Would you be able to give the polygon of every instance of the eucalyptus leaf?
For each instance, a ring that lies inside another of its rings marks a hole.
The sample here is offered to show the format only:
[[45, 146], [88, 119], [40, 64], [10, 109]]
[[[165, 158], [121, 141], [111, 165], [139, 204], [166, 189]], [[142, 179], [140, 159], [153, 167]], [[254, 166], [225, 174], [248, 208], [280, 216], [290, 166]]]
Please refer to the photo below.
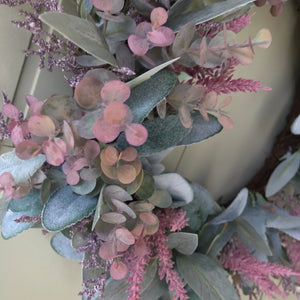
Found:
[[214, 225], [222, 224], [227, 222], [231, 222], [242, 214], [247, 204], [248, 196], [248, 192], [247, 188], [243, 188], [238, 194], [231, 204], [220, 214], [209, 222], [209, 224]]
[[151, 197], [155, 191], [155, 182], [153, 176], [148, 173], [144, 172], [143, 182], [137, 191], [136, 194], [140, 200], [145, 200]]
[[18, 223], [14, 220], [24, 216], [40, 216], [42, 209], [42, 205], [40, 199], [40, 193], [36, 190], [31, 191], [27, 196], [20, 200], [16, 200], [12, 199], [9, 203], [6, 212], [2, 221], [1, 231], [3, 239], [8, 239], [13, 237], [22, 232], [32, 227], [36, 223], [22, 222]]
[[163, 174], [154, 176], [154, 180], [157, 188], [160, 189], [164, 189], [168, 191], [172, 197], [173, 199], [173, 203], [172, 207], [176, 207], [184, 205], [189, 203], [193, 200], [194, 194], [193, 190], [188, 182], [180, 175], [176, 173], [167, 173]]
[[105, 37], [108, 42], [111, 41], [116, 42], [120, 41], [124, 41], [128, 39], [129, 35], [133, 34], [135, 30], [136, 25], [135, 20], [128, 16], [124, 16], [122, 22], [115, 22], [111, 21], [107, 22], [107, 25], [105, 33]]
[[162, 208], [166, 208], [171, 206], [172, 202], [172, 198], [169, 192], [165, 190], [157, 189], [156, 190], [150, 198], [148, 198], [148, 201], [155, 205], [157, 207]]
[[115, 185], [109, 185], [105, 187], [103, 196], [105, 200], [117, 199], [117, 200], [125, 202], [133, 199], [131, 195], [129, 193], [119, 186]]
[[93, 231], [97, 223], [100, 218], [100, 216], [102, 212], [102, 208], [104, 204], [103, 193], [106, 186], [107, 185], [103, 185], [101, 189], [101, 191], [98, 200], [97, 205], [95, 210], [95, 214], [93, 220], [92, 229]]
[[[178, 57], [163, 63], [157, 66], [142, 74], [128, 82], [126, 83], [131, 87], [129, 88], [133, 88], [148, 80], [157, 73], [168, 66], [180, 59], [180, 57]], [[154, 86], [157, 88], [157, 85]], [[167, 73], [162, 73], [165, 74]]]
[[179, 31], [181, 27], [190, 22], [194, 22], [197, 24], [203, 23], [218, 17], [219, 16], [233, 12], [254, 1], [255, 0], [229, 0], [223, 1], [216, 3], [203, 7], [199, 1], [200, 0], [179, 0], [170, 8], [169, 13], [168, 22], [164, 25], [172, 29], [176, 32]]
[[108, 50], [96, 27], [90, 22], [81, 18], [64, 13], [58, 12], [45, 12], [40, 15], [40, 19], [47, 25], [51, 27], [66, 38], [71, 41], [79, 47], [95, 57], [100, 61], [107, 63], [113, 66], [116, 66], [116, 62], [114, 57]]
[[282, 253], [281, 241], [280, 236], [277, 230], [273, 229], [268, 229], [267, 232], [267, 234], [271, 251], [272, 251], [272, 256], [269, 256], [269, 260], [272, 262], [276, 262], [278, 260]]
[[51, 242], [50, 242], [53, 249], [60, 255], [66, 258], [75, 260], [82, 261], [83, 257], [83, 253], [79, 253], [72, 247], [72, 243], [71, 240], [66, 237], [60, 232], [58, 232], [52, 237]]
[[97, 182], [95, 178], [94, 180], [81, 180], [78, 184], [71, 187], [73, 192], [80, 195], [86, 195], [93, 191], [96, 186], [96, 184]]
[[28, 160], [22, 160], [16, 156], [15, 151], [3, 153], [0, 157], [0, 176], [5, 172], [11, 173], [17, 185], [21, 185], [23, 183], [28, 183], [35, 172], [41, 168], [45, 161], [45, 156], [41, 154], [35, 157]]
[[201, 299], [210, 300], [238, 300], [239, 298], [233, 286], [228, 279], [228, 275], [226, 271], [222, 268], [214, 261], [209, 257], [199, 253], [195, 253], [190, 256], [179, 255], [176, 257], [176, 261], [179, 273], [183, 276], [184, 280], [193, 290]]
[[296, 228], [288, 229], [284, 229], [280, 230], [285, 233], [295, 239], [299, 241], [300, 241], [300, 227]]
[[268, 181], [266, 188], [266, 197], [270, 197], [276, 193], [288, 183], [296, 174], [299, 168], [300, 164], [300, 152], [296, 152], [283, 161], [276, 167]]
[[193, 233], [181, 232], [175, 232], [169, 234], [168, 237], [167, 246], [168, 244], [169, 248], [174, 249], [174, 248], [179, 252], [186, 255], [190, 255], [194, 253], [194, 252], [197, 248], [198, 244], [198, 235]]
[[277, 214], [273, 214], [271, 219], [270, 217], [269, 217], [266, 222], [266, 226], [270, 228], [275, 228], [280, 230], [287, 229], [292, 229], [298, 227], [300, 227], [300, 216], [293, 216], [289, 215], [285, 216]]
[[56, 231], [61, 230], [67, 227], [92, 214], [97, 204], [97, 199], [86, 196], [81, 196], [73, 193], [70, 186], [65, 186], [52, 195], [46, 203], [43, 210], [42, 215], [42, 224], [45, 229], [49, 231]]
[[153, 75], [152, 74], [144, 80], [147, 80], [132, 88], [130, 98], [126, 101], [126, 105], [128, 105], [132, 111], [134, 117], [133, 122], [137, 123], [141, 123], [148, 115], [158, 103], [164, 99], [176, 83], [176, 75], [166, 70], [163, 70]]
[[80, 65], [86, 67], [95, 67], [100, 66], [106, 64], [101, 61], [100, 61], [94, 57], [90, 55], [83, 55], [76, 57], [76, 62]]
[[98, 110], [86, 113], [80, 120], [73, 121], [73, 124], [76, 126], [78, 135], [86, 139], [91, 139], [95, 138], [94, 134], [93, 133], [93, 126], [96, 120], [100, 115], [102, 111], [101, 109]]
[[191, 230], [195, 231], [199, 230], [201, 226], [206, 220], [209, 215], [214, 215], [220, 212], [222, 210], [218, 204], [212, 197], [207, 190], [203, 188], [203, 187], [196, 183], [190, 183], [194, 193], [194, 197], [192, 201], [188, 204], [181, 208], [186, 212], [186, 215], [189, 219], [188, 223]]
[[248, 222], [245, 218], [241, 217], [240, 217], [235, 220], [237, 227], [236, 225], [237, 235], [238, 237], [247, 248], [252, 250], [253, 251], [261, 252], [261, 253], [271, 257], [272, 253], [272, 252], [268, 243], [268, 242], [263, 235], [262, 237], [261, 235], [252, 224]]

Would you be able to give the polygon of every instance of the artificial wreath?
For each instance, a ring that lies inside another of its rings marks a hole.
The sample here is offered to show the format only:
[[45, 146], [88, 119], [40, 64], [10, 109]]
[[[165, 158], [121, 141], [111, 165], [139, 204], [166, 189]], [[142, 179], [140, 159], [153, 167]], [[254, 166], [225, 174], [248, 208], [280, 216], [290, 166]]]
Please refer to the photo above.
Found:
[[[252, 20], [248, 12], [253, 0], [204, 1], [188, 0], [77, 0], [77, 16], [65, 13], [55, 0], [0, 0], [0, 4], [12, 6], [27, 4], [30, 9], [20, 11], [24, 19], [13, 23], [30, 31], [36, 48], [27, 51], [26, 55], [39, 55], [41, 67], [50, 71], [56, 66], [67, 73], [66, 79], [74, 89], [74, 95], [54, 95], [44, 101], [30, 95], [25, 95], [29, 110], [27, 117], [4, 94], [0, 123], [1, 140], [10, 139], [15, 149], [0, 156], [0, 189], [7, 204], [1, 227], [2, 237], [8, 239], [34, 226], [41, 227], [44, 232], [54, 232], [50, 245], [61, 256], [82, 261], [83, 289], [79, 294], [86, 300], [187, 299], [238, 299], [241, 292], [253, 299], [262, 294], [269, 296], [296, 294], [300, 276], [299, 256], [300, 242], [299, 176], [300, 150], [287, 154], [275, 169], [267, 184], [265, 196], [243, 188], [229, 206], [222, 208], [202, 186], [187, 180], [177, 173], [165, 173], [161, 160], [176, 146], [197, 143], [233, 126], [233, 121], [224, 109], [232, 101], [231, 92], [255, 92], [260, 89], [269, 90], [258, 81], [233, 77], [236, 66], [250, 64], [253, 60], [255, 47], [268, 48], [271, 42], [271, 33], [266, 29], [260, 29], [256, 36], [245, 41], [239, 40], [239, 34]], [[283, 8], [284, 0], [259, 0], [254, 2], [258, 7], [269, 1], [272, 16], [278, 16]], [[299, 117], [294, 122], [291, 130], [295, 135], [299, 134]], [[45, 24], [54, 30], [54, 34], [44, 30]], [[228, 95], [222, 102], [217, 99], [222, 94]], [[280, 287], [272, 278], [280, 278]]]

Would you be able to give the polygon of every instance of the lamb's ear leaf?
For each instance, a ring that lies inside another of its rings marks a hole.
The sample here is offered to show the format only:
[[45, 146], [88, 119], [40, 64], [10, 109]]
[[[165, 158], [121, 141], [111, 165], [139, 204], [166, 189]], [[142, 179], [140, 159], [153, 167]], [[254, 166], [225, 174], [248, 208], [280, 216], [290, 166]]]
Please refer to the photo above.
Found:
[[[168, 15], [169, 15], [167, 23], [164, 25], [170, 28], [175, 32], [179, 31], [181, 27], [190, 22], [194, 22], [198, 24], [211, 20], [225, 14], [228, 14], [240, 9], [255, 0], [229, 0], [223, 1], [206, 6], [204, 6], [203, 2], [198, 0], [178, 0], [170, 9]], [[197, 9], [193, 9], [196, 5]]]
[[42, 214], [42, 224], [45, 229], [49, 231], [59, 231], [67, 227], [92, 214], [97, 204], [97, 198], [93, 198], [83, 195], [83, 196], [75, 194], [72, 190], [70, 186], [65, 186], [49, 197], [48, 201], [45, 203], [44, 208]]
[[32, 227], [36, 223], [32, 222], [31, 223], [25, 222], [18, 223], [14, 221], [23, 216], [38, 216], [41, 214], [42, 208], [39, 191], [34, 190], [21, 200], [16, 200], [12, 199], [9, 203], [5, 214], [3, 218], [1, 229], [2, 236], [5, 240], [13, 237], [22, 232]]
[[100, 61], [115, 66], [117, 65], [114, 57], [109, 51], [106, 46], [104, 41], [96, 27], [91, 22], [69, 14], [58, 12], [46, 12], [40, 15], [41, 21], [52, 28], [79, 47], [84, 50], [88, 53], [92, 55]]
[[176, 262], [180, 275], [183, 276], [184, 281], [186, 282], [201, 299], [211, 299], [228, 300], [226, 299], [238, 300], [239, 298], [233, 286], [228, 279], [228, 275], [226, 271], [222, 268], [213, 260], [207, 256], [199, 253], [195, 253], [187, 257], [186, 255], [178, 254], [176, 258]]
[[52, 237], [51, 242], [50, 242], [53, 249], [60, 255], [66, 258], [75, 260], [82, 261], [83, 257], [83, 253], [80, 253], [76, 251], [77, 250], [72, 247], [72, 241], [65, 236], [60, 232], [58, 232]]
[[158, 104], [168, 95], [170, 91], [176, 83], [177, 78], [175, 74], [166, 70], [162, 70], [154, 75], [147, 73], [153, 70], [150, 70], [128, 83], [130, 87], [138, 80], [144, 81], [132, 88], [130, 98], [125, 102], [130, 108], [134, 116], [133, 121], [135, 123], [141, 123], [155, 107]]

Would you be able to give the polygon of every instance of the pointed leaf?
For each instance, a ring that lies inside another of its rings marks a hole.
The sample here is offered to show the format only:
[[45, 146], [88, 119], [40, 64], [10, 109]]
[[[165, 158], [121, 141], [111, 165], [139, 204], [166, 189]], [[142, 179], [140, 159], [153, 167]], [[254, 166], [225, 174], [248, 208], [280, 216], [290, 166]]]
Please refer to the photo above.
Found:
[[230, 205], [220, 214], [209, 222], [210, 225], [217, 225], [232, 221], [238, 217], [242, 214], [246, 206], [248, 198], [248, 192], [247, 188], [243, 188], [236, 197]]
[[185, 281], [201, 299], [210, 300], [238, 300], [239, 298], [233, 286], [227, 278], [228, 274], [217, 263], [207, 256], [199, 253], [195, 253], [190, 256], [178, 255], [176, 261], [179, 272], [183, 277]]
[[51, 242], [50, 242], [52, 247], [55, 251], [56, 252], [63, 257], [70, 259], [81, 261], [83, 260], [83, 253], [78, 252], [72, 247], [72, 243], [70, 239], [69, 239], [60, 232], [59, 232], [52, 237]]
[[168, 238], [167, 244], [169, 248], [174, 249], [174, 248], [179, 252], [186, 255], [192, 255], [195, 251], [197, 249], [198, 243], [198, 235], [193, 233], [181, 232], [176, 232], [168, 234]]
[[292, 155], [283, 161], [276, 167], [268, 181], [266, 188], [266, 197], [270, 197], [276, 193], [288, 183], [296, 174], [299, 168], [300, 164], [300, 152], [297, 152]]
[[97, 205], [95, 211], [94, 217], [93, 219], [92, 230], [94, 230], [97, 223], [100, 218], [101, 213], [103, 213], [103, 208], [104, 202], [103, 197], [103, 193], [106, 186], [104, 185], [103, 185], [100, 192], [98, 199]]
[[46, 12], [40, 15], [40, 19], [46, 24], [51, 27], [85, 51], [97, 58], [100, 61], [107, 63], [111, 65], [116, 66], [116, 62], [112, 54], [109, 52], [101, 38], [99, 33], [93, 23], [75, 16], [70, 15], [65, 13], [50, 12]]
[[14, 151], [4, 153], [0, 157], [0, 175], [6, 172], [11, 173], [14, 178], [15, 182], [19, 185], [23, 183], [28, 183], [35, 172], [41, 168], [45, 161], [45, 155], [39, 155], [33, 158], [26, 160], [22, 160], [17, 157]]
[[80, 196], [72, 192], [71, 186], [65, 186], [52, 195], [46, 203], [43, 210], [42, 217], [42, 223], [45, 229], [49, 231], [56, 231], [61, 230], [77, 222], [85, 217], [89, 216], [95, 209], [97, 203], [97, 199], [86, 196]]

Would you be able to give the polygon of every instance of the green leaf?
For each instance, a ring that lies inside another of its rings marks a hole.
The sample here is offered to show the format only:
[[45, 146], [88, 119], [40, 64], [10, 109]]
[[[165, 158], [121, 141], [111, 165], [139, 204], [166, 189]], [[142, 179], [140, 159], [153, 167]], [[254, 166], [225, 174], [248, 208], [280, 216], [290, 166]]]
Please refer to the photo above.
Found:
[[230, 282], [227, 277], [229, 275], [217, 263], [207, 256], [199, 253], [195, 253], [190, 256], [178, 255], [176, 261], [179, 272], [187, 283], [201, 299], [210, 300], [237, 300], [239, 299], [234, 288]]
[[248, 192], [247, 188], [243, 188], [236, 197], [230, 205], [220, 214], [209, 222], [209, 224], [213, 225], [217, 225], [232, 221], [238, 217], [242, 214], [247, 204], [248, 196]]
[[93, 180], [81, 180], [78, 184], [71, 187], [73, 192], [78, 194], [81, 195], [86, 195], [93, 191], [96, 186], [97, 180], [95, 179]]
[[223, 128], [218, 121], [216, 117], [209, 115], [209, 120], [208, 122], [204, 120], [199, 112], [195, 112], [192, 114], [193, 124], [191, 129], [188, 133], [177, 145], [188, 145], [201, 142], [201, 141], [206, 139], [220, 132]]
[[299, 168], [300, 164], [300, 152], [297, 152], [290, 156], [278, 165], [273, 172], [267, 184], [266, 189], [266, 197], [270, 197], [276, 193], [288, 183], [296, 174]]
[[186, 255], [190, 255], [193, 254], [196, 249], [198, 245], [198, 235], [193, 233], [181, 232], [176, 232], [168, 234], [168, 238], [167, 244], [169, 248], [174, 249], [174, 248], [179, 252]]
[[221, 15], [231, 13], [254, 1], [255, 0], [229, 0], [223, 1], [201, 8], [201, 1], [199, 7], [199, 0], [179, 0], [173, 5], [169, 11], [169, 15], [167, 23], [164, 25], [172, 29], [176, 32], [180, 30], [181, 27], [190, 22], [194, 22], [198, 24], [211, 20]]
[[145, 200], [151, 197], [155, 191], [155, 184], [153, 176], [146, 172], [144, 172], [143, 182], [137, 191], [136, 194], [140, 200]]
[[236, 221], [236, 225], [237, 235], [241, 241], [245, 244], [247, 248], [252, 249], [267, 255], [270, 256], [272, 255], [272, 252], [269, 246], [267, 239], [264, 238], [255, 228], [255, 227], [244, 218], [240, 217], [235, 220]]
[[130, 98], [126, 101], [126, 105], [128, 105], [132, 111], [134, 117], [133, 122], [137, 123], [141, 123], [159, 102], [161, 102], [168, 94], [175, 84], [177, 79], [175, 74], [166, 70], [163, 70], [158, 73], [154, 75], [149, 79], [148, 78], [143, 82], [132, 89], [131, 92]]
[[81, 261], [82, 261], [83, 257], [83, 253], [80, 253], [76, 251], [77, 250], [72, 247], [72, 243], [71, 240], [66, 237], [60, 232], [59, 232], [53, 236], [50, 242], [52, 247], [55, 251], [56, 252], [63, 257], [70, 259]]
[[4, 173], [4, 172], [8, 172], [12, 174], [17, 185], [21, 185], [23, 183], [28, 183], [35, 172], [41, 168], [45, 161], [45, 155], [39, 155], [35, 157], [28, 160], [22, 160], [17, 157], [14, 151], [4, 153], [0, 157], [0, 175]]
[[124, 41], [128, 39], [129, 35], [133, 34], [135, 30], [136, 25], [135, 20], [128, 16], [123, 16], [122, 21], [123, 22], [118, 22], [108, 21], [105, 33], [105, 37], [108, 42], [113, 42]]
[[104, 184], [101, 189], [101, 192], [100, 192], [96, 208], [95, 210], [95, 214], [93, 220], [92, 229], [93, 231], [97, 223], [100, 218], [100, 216], [102, 212], [102, 206], [104, 205], [103, 192], [106, 186], [105, 184]]
[[272, 213], [271, 217], [267, 218], [266, 225], [267, 227], [272, 228], [281, 229], [279, 230], [286, 229], [290, 229], [298, 227], [300, 227], [300, 216], [292, 216], [288, 214], [287, 215], [273, 214]]
[[46, 203], [43, 210], [42, 217], [42, 223], [45, 229], [49, 231], [56, 231], [61, 230], [77, 222], [87, 216], [91, 215], [95, 208], [97, 203], [97, 199], [86, 196], [80, 196], [72, 192], [71, 186], [65, 186], [52, 195]]
[[67, 39], [71, 41], [79, 47], [95, 57], [99, 60], [114, 66], [116, 66], [116, 62], [114, 57], [108, 50], [100, 35], [100, 34], [94, 24], [88, 21], [75, 16], [70, 15], [65, 13], [51, 12], [46, 12], [40, 15], [40, 19], [47, 25], [51, 27]]
[[191, 230], [195, 231], [199, 230], [201, 226], [206, 220], [209, 215], [213, 215], [219, 213], [221, 209], [217, 202], [213, 199], [209, 192], [197, 183], [190, 183], [194, 193], [194, 197], [192, 201], [188, 204], [182, 207], [183, 210], [186, 211], [186, 215], [189, 219], [188, 223]]
[[8, 205], [6, 214], [4, 216], [2, 223], [2, 237], [5, 239], [9, 239], [26, 230], [33, 226], [36, 223], [24, 223], [26, 222], [18, 223], [13, 220], [20, 218], [25, 215], [28, 216], [40, 216], [42, 209], [42, 205], [40, 199], [40, 195], [39, 191], [35, 190], [20, 200], [16, 200], [12, 199]]
[[188, 182], [180, 175], [176, 173], [165, 173], [158, 175], [154, 176], [155, 183], [157, 188], [167, 190], [173, 198], [173, 202], [172, 207], [177, 207], [182, 206], [189, 203], [193, 200], [194, 195], [193, 190]]
[[166, 208], [171, 206], [172, 204], [172, 198], [169, 192], [165, 190], [157, 189], [156, 190], [153, 195], [149, 198], [148, 197], [148, 201], [155, 205], [157, 207], [162, 208]]
[[[180, 57], [178, 57], [173, 59], [159, 65], [142, 74], [128, 82], [126, 83], [131, 87], [129, 88], [133, 88], [148, 80], [157, 73], [168, 66], [180, 59]], [[157, 87], [156, 85], [155, 87]]]

